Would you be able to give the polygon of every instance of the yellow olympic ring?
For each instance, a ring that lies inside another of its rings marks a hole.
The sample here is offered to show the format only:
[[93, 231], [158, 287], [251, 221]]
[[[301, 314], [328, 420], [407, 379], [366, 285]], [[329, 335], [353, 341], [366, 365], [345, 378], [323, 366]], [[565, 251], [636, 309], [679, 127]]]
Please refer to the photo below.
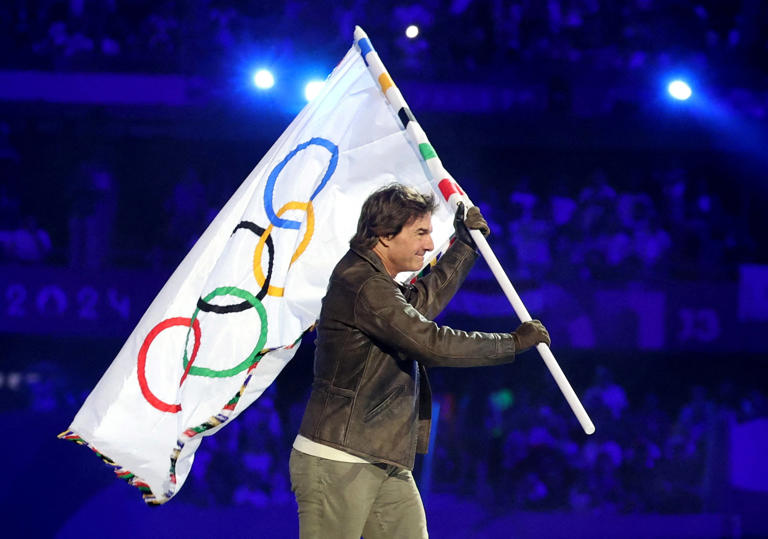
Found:
[[[304, 251], [310, 242], [314, 229], [314, 213], [311, 201], [305, 203], [293, 201], [287, 203], [280, 208], [276, 215], [279, 217], [288, 210], [305, 210], [307, 214], [307, 227], [304, 236], [293, 255], [289, 264], [289, 267], [295, 262]], [[261, 259], [264, 246], [275, 225], [270, 224], [265, 231], [260, 237], [254, 252], [253, 267], [254, 276], [259, 286], [264, 286], [265, 278], [261, 266]], [[280, 297], [284, 295], [284, 288], [269, 285], [267, 293], [268, 295]]]

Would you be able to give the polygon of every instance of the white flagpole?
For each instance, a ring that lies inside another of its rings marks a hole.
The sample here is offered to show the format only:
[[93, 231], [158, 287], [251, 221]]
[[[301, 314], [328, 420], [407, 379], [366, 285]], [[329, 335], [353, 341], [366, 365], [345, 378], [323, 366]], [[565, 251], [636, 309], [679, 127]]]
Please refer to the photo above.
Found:
[[[403, 123], [406, 134], [422, 155], [434, 182], [455, 212], [458, 202], [463, 202], [467, 210], [473, 204], [452, 176], [446, 171], [423, 130], [415, 120], [402, 95], [395, 85], [364, 31], [358, 25], [354, 32], [354, 39], [372, 75], [378, 82], [386, 98]], [[547, 344], [540, 343], [536, 347], [586, 434], [590, 435], [595, 432], [595, 427], [564, 374]], [[522, 322], [531, 321], [531, 317], [484, 236], [478, 230], [471, 230], [471, 235], [516, 313]]]
[[[595, 432], [595, 427], [547, 344], [541, 343], [535, 347], [541, 356], [586, 434], [590, 435]], [[503, 291], [521, 322], [531, 321], [531, 317], [487, 241], [480, 231], [471, 229], [470, 233], [477, 246], [500, 285]]]

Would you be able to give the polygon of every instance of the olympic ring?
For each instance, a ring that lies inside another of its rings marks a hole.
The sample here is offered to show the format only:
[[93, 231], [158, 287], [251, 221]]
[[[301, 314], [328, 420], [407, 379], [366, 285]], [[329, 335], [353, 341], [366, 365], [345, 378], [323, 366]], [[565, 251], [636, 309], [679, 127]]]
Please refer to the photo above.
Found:
[[[305, 203], [294, 201], [287, 203], [279, 209], [277, 216], [281, 215], [288, 210], [306, 210], [307, 216], [307, 227], [304, 236], [293, 255], [288, 267], [294, 263], [305, 250], [311, 239], [314, 229], [314, 215], [312, 201]], [[258, 284], [263, 286], [267, 284], [270, 274], [265, 280], [261, 267], [261, 259], [264, 243], [270, 239], [270, 235], [274, 225], [270, 224], [260, 239], [254, 251], [254, 260], [253, 264], [254, 276]], [[267, 295], [281, 297], [284, 293], [284, 288], [269, 285]]]
[[308, 141], [300, 144], [285, 157], [269, 174], [264, 193], [264, 207], [270, 222], [274, 225], [282, 228], [299, 229], [301, 225], [300, 221], [287, 220], [279, 218], [280, 212], [276, 215], [273, 208], [273, 203], [274, 189], [277, 178], [289, 161], [301, 151], [312, 145], [317, 145], [323, 147], [329, 151], [331, 155], [328, 167], [318, 186], [309, 198], [310, 203], [325, 186], [337, 168], [339, 151], [337, 145], [326, 139], [318, 137], [314, 137]]
[[[180, 317], [165, 320], [156, 325], [149, 333], [145, 339], [138, 353], [137, 375], [140, 388], [143, 395], [150, 405], [163, 412], [178, 413], [181, 409], [181, 404], [170, 404], [161, 400], [154, 395], [149, 388], [146, 377], [146, 363], [147, 353], [151, 344], [157, 336], [166, 329], [176, 326], [186, 326], [194, 331], [195, 341], [190, 361], [184, 365], [185, 369], [178, 386], [182, 385], [194, 362], [200, 345], [201, 333], [199, 322], [193, 319]], [[189, 336], [189, 331], [187, 334], [187, 341]]]
[[[212, 304], [199, 298], [197, 304], [197, 308], [204, 312], [211, 312], [219, 314], [225, 314], [245, 311], [253, 306], [247, 299], [238, 304], [222, 306]], [[271, 281], [274, 258], [274, 244], [271, 237], [267, 237], [266, 242], [269, 254], [269, 260], [267, 274], [261, 289], [255, 296], [260, 302], [267, 293], [268, 288]], [[234, 228], [232, 235], [240, 229], [246, 229], [251, 231], [255, 234], [260, 237], [264, 235], [265, 231], [261, 226], [249, 221], [242, 221]]]
[[[233, 376], [249, 368], [260, 360], [262, 347], [266, 344], [268, 322], [265, 308], [258, 299], [247, 291], [234, 287], [219, 287], [205, 297], [203, 301], [208, 302], [213, 298], [217, 296], [233, 295], [246, 300], [258, 312], [261, 323], [261, 329], [258, 341], [250, 355], [236, 366], [229, 369], [217, 370], [202, 367], [192, 366], [196, 349], [193, 350], [193, 358], [188, 361], [186, 347], [184, 352], [183, 365], [190, 375], [221, 378]], [[197, 323], [197, 316], [201, 310], [198, 306], [191, 319], [193, 323]], [[187, 343], [189, 338], [189, 331], [187, 337]]]

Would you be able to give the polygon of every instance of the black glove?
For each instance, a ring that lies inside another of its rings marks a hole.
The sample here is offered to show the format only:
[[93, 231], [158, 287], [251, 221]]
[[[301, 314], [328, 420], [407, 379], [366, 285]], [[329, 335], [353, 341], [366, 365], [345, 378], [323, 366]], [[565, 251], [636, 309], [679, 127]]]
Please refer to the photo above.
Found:
[[469, 230], [480, 230], [484, 237], [489, 237], [490, 230], [486, 221], [483, 217], [478, 207], [473, 205], [467, 212], [466, 217], [464, 217], [464, 204], [460, 201], [457, 205], [457, 210], [455, 215], [454, 224], [456, 239], [476, 249], [475, 241], [472, 239]]
[[532, 320], [521, 324], [512, 334], [516, 345], [516, 354], [521, 353], [531, 348], [539, 343], [545, 343], [549, 346], [551, 342], [548, 332], [539, 320]]

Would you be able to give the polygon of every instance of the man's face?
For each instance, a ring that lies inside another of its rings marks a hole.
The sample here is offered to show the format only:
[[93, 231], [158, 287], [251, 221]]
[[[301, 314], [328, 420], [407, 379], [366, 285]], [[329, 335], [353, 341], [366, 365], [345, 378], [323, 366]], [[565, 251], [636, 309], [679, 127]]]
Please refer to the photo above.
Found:
[[381, 238], [381, 243], [386, 247], [382, 249], [375, 249], [383, 261], [389, 273], [393, 277], [401, 272], [420, 270], [424, 262], [424, 255], [435, 248], [431, 237], [432, 229], [431, 214], [427, 213], [408, 222], [397, 235], [387, 238]]

